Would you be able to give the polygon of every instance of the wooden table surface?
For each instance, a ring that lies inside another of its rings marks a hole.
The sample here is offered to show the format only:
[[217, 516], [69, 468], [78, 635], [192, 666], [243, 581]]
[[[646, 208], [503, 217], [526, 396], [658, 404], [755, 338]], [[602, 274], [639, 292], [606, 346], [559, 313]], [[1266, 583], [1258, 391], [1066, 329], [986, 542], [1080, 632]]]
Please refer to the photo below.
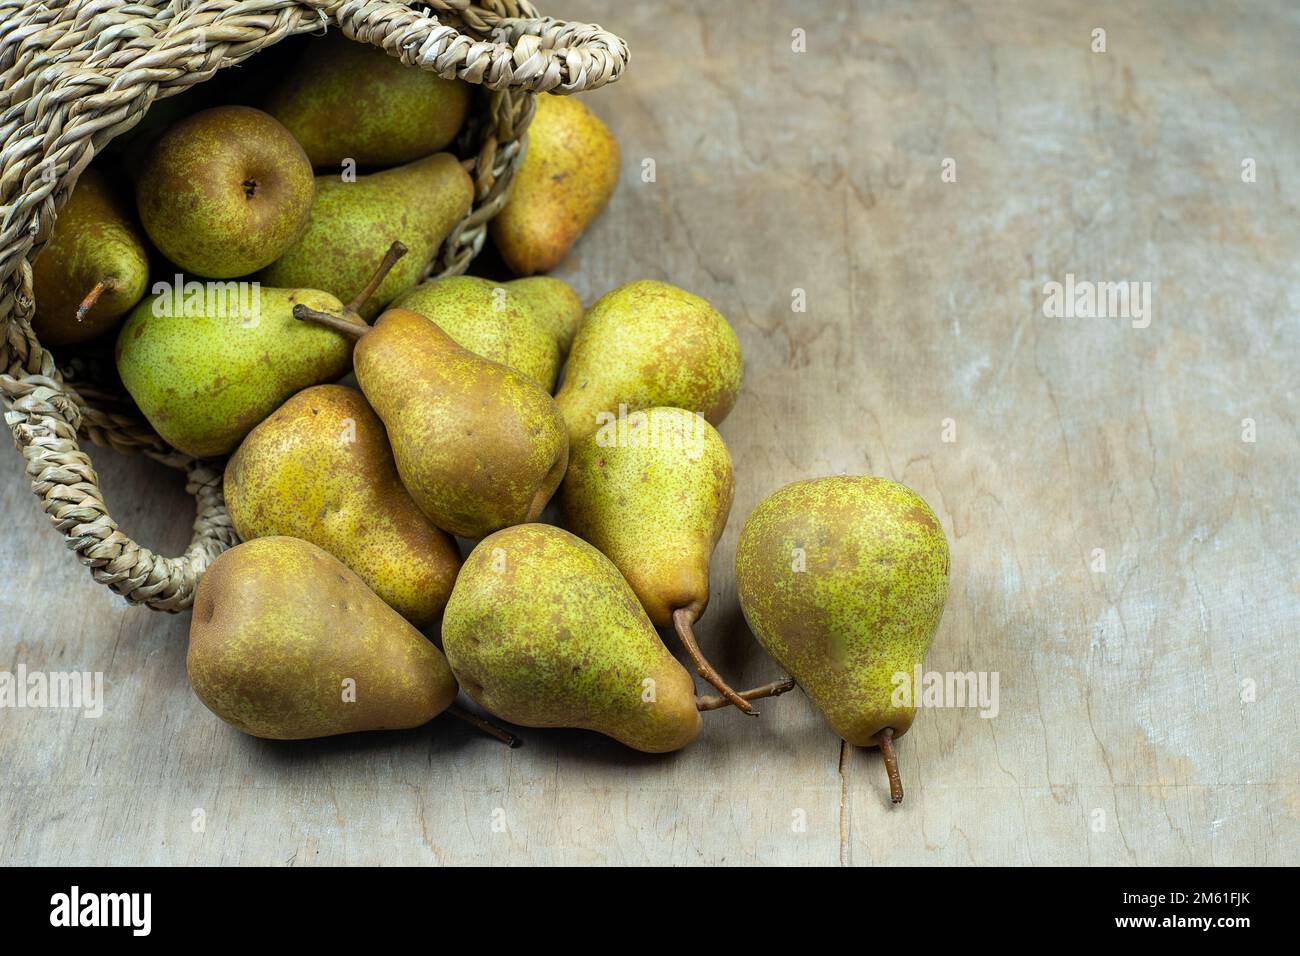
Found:
[[[987, 720], [971, 709], [925, 709], [898, 747], [908, 800], [891, 808], [879, 752], [843, 747], [799, 691], [765, 705], [760, 720], [717, 711], [694, 746], [673, 757], [644, 757], [590, 733], [526, 731], [527, 746], [513, 752], [444, 718], [418, 731], [289, 744], [248, 739], [220, 723], [191, 693], [183, 670], [189, 619], [125, 606], [77, 564], [31, 498], [17, 454], [0, 454], [0, 670], [103, 671], [107, 705], [98, 720], [64, 710], [0, 710], [0, 861], [26, 863], [1296, 864], [1300, 859], [1297, 691], [1300, 585], [1297, 385], [1300, 380], [1300, 217], [1297, 206], [1300, 8], [1284, 3], [602, 3], [552, 0], [547, 13], [601, 24], [626, 36], [634, 56], [623, 82], [586, 98], [622, 141], [624, 176], [610, 208], [559, 272], [589, 301], [627, 280], [658, 277], [705, 296], [731, 319], [748, 364], [741, 401], [721, 429], [734, 455], [738, 487], [730, 524], [715, 554], [712, 602], [699, 632], [707, 653], [739, 685], [779, 673], [750, 637], [736, 604], [732, 563], [742, 521], [765, 494], [794, 479], [845, 472], [879, 474], [910, 484], [933, 506], [953, 547], [950, 599], [926, 667], [999, 674], [999, 715]], [[179, 474], [96, 449], [104, 490], [124, 529], [158, 549], [183, 550], [193, 515]], [[1044, 284], [1075, 280], [1151, 282], [1151, 320], [1046, 317]], [[1094, 52], [1093, 28], [1106, 30], [1106, 52]]]

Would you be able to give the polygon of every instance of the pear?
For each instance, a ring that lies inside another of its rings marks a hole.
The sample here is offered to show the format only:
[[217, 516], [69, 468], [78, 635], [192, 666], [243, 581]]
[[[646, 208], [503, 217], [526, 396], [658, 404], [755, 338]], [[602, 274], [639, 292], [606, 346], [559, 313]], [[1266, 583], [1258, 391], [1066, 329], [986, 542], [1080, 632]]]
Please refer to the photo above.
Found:
[[264, 112], [243, 106], [221, 106], [196, 113], [171, 126], [151, 145], [135, 183], [137, 204], [145, 232], [163, 254], [184, 271], [208, 278], [229, 278], [248, 275], [275, 261], [298, 237], [306, 224], [315, 188], [311, 167], [301, 147], [281, 124]]
[[122, 318], [145, 294], [148, 278], [148, 251], [131, 204], [118, 195], [101, 173], [89, 167], [83, 171], [57, 219], [50, 240], [31, 266], [36, 310], [32, 328], [44, 346], [82, 343], [116, 326]]
[[575, 97], [542, 94], [537, 97], [535, 116], [528, 130], [526, 152], [507, 202], [490, 224], [491, 235], [507, 266], [517, 275], [526, 276], [552, 269], [563, 260], [574, 243], [608, 203], [617, 183], [620, 165], [619, 144], [608, 127]]
[[731, 458], [721, 436], [700, 415], [675, 408], [654, 408], [631, 413], [627, 418], [575, 443], [560, 494], [565, 526], [604, 553], [623, 574], [656, 627], [674, 627], [700, 674], [741, 710], [753, 714], [754, 709], [725, 682], [700, 651], [692, 627], [708, 605], [710, 557], [724, 529], [733, 499], [734, 479]]
[[604, 295], [588, 312], [574, 340], [563, 384], [556, 397], [568, 425], [571, 446], [613, 419], [623, 405], [630, 411], [659, 406], [675, 407], [702, 413], [710, 424], [720, 424], [735, 403], [742, 379], [742, 361], [739, 341], [725, 318], [701, 298], [662, 282], [641, 279]]
[[513, 280], [505, 285], [512, 297], [521, 298], [530, 305], [534, 315], [548, 327], [556, 341], [562, 355], [567, 355], [584, 315], [584, 311], [581, 299], [577, 292], [564, 281], [549, 276], [536, 276]]
[[450, 706], [458, 688], [444, 656], [423, 635], [375, 595], [353, 571], [315, 545], [292, 537], [272, 536], [244, 543], [222, 554], [203, 574], [194, 600], [187, 664], [190, 680], [199, 699], [220, 718], [246, 734], [270, 739], [305, 739], [360, 731], [409, 728], [424, 724]]
[[[716, 709], [728, 703], [720, 697], [696, 698], [690, 676], [664, 646], [636, 596], [610, 560], [589, 544], [561, 529], [538, 523], [507, 528], [483, 540], [467, 558], [443, 617], [442, 638], [449, 663], [468, 694], [493, 715], [524, 726], [581, 728], [596, 731], [643, 752], [660, 753], [681, 749], [695, 740], [700, 728], [699, 711]], [[744, 693], [747, 700], [782, 694], [794, 686], [793, 681], [780, 681]]]
[[347, 181], [336, 175], [318, 177], [308, 225], [297, 242], [258, 276], [265, 285], [318, 288], [346, 301], [365, 283], [371, 265], [396, 240], [402, 242], [410, 254], [391, 271], [360, 313], [369, 320], [397, 296], [416, 284], [446, 237], [469, 209], [474, 191], [469, 176], [453, 155], [440, 153], [409, 164]]
[[401, 484], [382, 423], [359, 392], [346, 386], [326, 384], [308, 388], [296, 394], [248, 434], [225, 468], [224, 495], [233, 525], [242, 540], [290, 534], [314, 543], [350, 567], [378, 596], [418, 627], [430, 623], [445, 605], [461, 561], [455, 542], [426, 518]]
[[[518, 282], [534, 283], [533, 278], [501, 285], [479, 277], [459, 276], [429, 280], [397, 298], [393, 306], [414, 311], [430, 319], [464, 348], [529, 376], [549, 393], [553, 390], [562, 361], [575, 327], [572, 304], [577, 295], [559, 280], [545, 280], [552, 285], [540, 288], [532, 284], [520, 290]], [[551, 286], [558, 285], [570, 293], [571, 299]], [[579, 300], [577, 311], [580, 322], [581, 305]]]
[[290, 130], [316, 168], [336, 166], [349, 159], [362, 166], [396, 166], [438, 152], [451, 143], [466, 119], [471, 101], [470, 84], [406, 65], [380, 48], [333, 31], [309, 43], [282, 83], [269, 95], [264, 108]]
[[141, 302], [124, 323], [116, 344], [116, 364], [125, 388], [161, 437], [178, 450], [196, 457], [215, 457], [232, 452], [246, 435], [286, 399], [303, 388], [343, 377], [351, 363], [353, 336], [296, 321], [296, 307], [330, 311], [339, 326], [354, 330], [367, 328], [356, 312], [405, 251], [395, 243], [365, 287], [347, 307], [329, 293], [308, 289], [262, 288], [257, 282], [183, 282], [178, 274], [176, 288], [168, 287]]
[[948, 586], [949, 554], [947, 539], [931, 509], [910, 488], [885, 478], [842, 476], [795, 482], [778, 490], [755, 507], [741, 533], [736, 558], [738, 596], [747, 623], [766, 650], [797, 680], [841, 738], [856, 746], [879, 746], [884, 754], [894, 804], [903, 798], [892, 741], [907, 732], [916, 714], [912, 702], [896, 702], [897, 674], [911, 676], [926, 654], [942, 615]]
[[567, 463], [568, 447], [564, 421], [550, 395], [528, 376], [462, 348], [435, 323], [414, 312], [397, 308], [386, 310], [372, 327], [358, 327], [309, 306], [296, 309], [297, 316], [359, 337], [352, 360], [358, 384], [386, 427], [400, 477], [421, 511], [441, 529], [461, 537], [479, 538], [505, 527], [536, 519], [560, 482]]

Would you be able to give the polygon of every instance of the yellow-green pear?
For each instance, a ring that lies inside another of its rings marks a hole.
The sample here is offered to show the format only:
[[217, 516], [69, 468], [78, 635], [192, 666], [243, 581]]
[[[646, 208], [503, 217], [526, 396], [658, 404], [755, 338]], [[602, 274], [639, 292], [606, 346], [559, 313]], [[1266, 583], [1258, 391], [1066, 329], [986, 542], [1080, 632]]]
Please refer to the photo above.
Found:
[[[505, 527], [537, 519], [559, 483], [567, 465], [568, 445], [564, 421], [550, 395], [531, 378], [461, 347], [434, 322], [408, 309], [390, 308], [370, 327], [362, 329], [352, 357], [357, 382], [387, 430], [399, 475], [417, 505], [437, 527], [461, 537], [480, 538]], [[299, 317], [356, 335], [356, 328], [325, 313], [306, 308], [298, 310]]]
[[51, 237], [31, 267], [36, 310], [32, 329], [46, 347], [84, 342], [116, 326], [124, 316], [145, 295], [149, 268], [147, 247], [133, 208], [96, 169], [88, 167], [83, 171], [57, 219]]
[[333, 384], [310, 387], [293, 396], [248, 435], [226, 465], [223, 492], [233, 525], [242, 540], [289, 534], [316, 544], [350, 567], [382, 599], [418, 627], [430, 623], [444, 607], [461, 562], [455, 542], [424, 516], [401, 483], [383, 424], [358, 390]]
[[[500, 284], [479, 277], [457, 276], [426, 281], [398, 298], [392, 306], [416, 312], [433, 321], [464, 348], [529, 376], [548, 392], [553, 390], [566, 349], [576, 326], [571, 305], [577, 294], [559, 280], [545, 279], [549, 286], [537, 288], [535, 278]], [[557, 284], [570, 293], [572, 299], [551, 288]], [[580, 301], [576, 310], [581, 319]]]
[[312, 40], [279, 85], [270, 94], [264, 107], [294, 135], [316, 168], [337, 167], [348, 159], [361, 166], [396, 166], [437, 152], [450, 145], [466, 119], [471, 99], [471, 86], [458, 79], [444, 79], [432, 72], [403, 64], [399, 59], [366, 42], [350, 39], [334, 29], [322, 38]]
[[190, 680], [199, 699], [220, 718], [246, 734], [270, 739], [303, 739], [361, 731], [417, 727], [449, 708], [458, 690], [443, 653], [399, 614], [384, 603], [352, 570], [317, 546], [295, 538], [276, 536], [246, 542], [222, 554], [204, 573], [195, 597], [187, 662]]
[[588, 312], [574, 340], [564, 378], [556, 399], [568, 424], [571, 446], [618, 416], [621, 408], [630, 411], [659, 406], [675, 407], [702, 413], [710, 424], [718, 425], [732, 409], [740, 388], [743, 369], [739, 341], [725, 318], [702, 298], [660, 281], [642, 280], [628, 284], [601, 297]]
[[283, 255], [259, 274], [260, 281], [269, 286], [317, 288], [347, 302], [365, 285], [374, 264], [396, 240], [404, 244], [409, 253], [393, 268], [360, 312], [368, 320], [399, 295], [414, 286], [435, 257], [444, 239], [469, 210], [473, 193], [472, 181], [458, 160], [450, 154], [440, 153], [405, 165], [349, 180], [335, 174], [316, 177], [316, 196], [305, 231]]
[[528, 524], [506, 529], [483, 540], [468, 557], [449, 601], [442, 625], [443, 644], [451, 666], [468, 694], [489, 712], [508, 721], [529, 727], [570, 727], [598, 731], [635, 749], [656, 754], [680, 749], [695, 740], [701, 725], [691, 677], [666, 649], [631, 589], [611, 562], [590, 545], [563, 530], [546, 525]]
[[620, 165], [619, 144], [608, 127], [575, 97], [542, 94], [537, 97], [536, 114], [528, 130], [526, 153], [505, 206], [491, 222], [490, 233], [505, 262], [516, 275], [526, 276], [551, 270], [562, 261], [579, 237], [606, 206], [617, 184]]
[[[840, 476], [795, 482], [771, 494], [754, 509], [741, 532], [736, 558], [738, 598], [749, 626], [765, 649], [792, 675], [843, 739], [857, 746], [880, 746], [885, 758], [895, 804], [903, 798], [892, 742], [911, 727], [915, 714], [914, 672], [921, 665], [940, 621], [948, 588], [949, 552], [946, 536], [927, 503], [908, 487], [883, 478]], [[899, 674], [911, 692], [902, 696]]]
[[732, 460], [720, 434], [697, 413], [666, 407], [633, 412], [579, 441], [571, 449], [569, 466], [559, 495], [566, 527], [603, 552], [623, 574], [656, 627], [674, 627], [700, 674], [741, 710], [752, 714], [754, 709], [725, 682], [699, 648], [692, 628], [708, 605], [710, 558], [730, 513], [734, 487]]

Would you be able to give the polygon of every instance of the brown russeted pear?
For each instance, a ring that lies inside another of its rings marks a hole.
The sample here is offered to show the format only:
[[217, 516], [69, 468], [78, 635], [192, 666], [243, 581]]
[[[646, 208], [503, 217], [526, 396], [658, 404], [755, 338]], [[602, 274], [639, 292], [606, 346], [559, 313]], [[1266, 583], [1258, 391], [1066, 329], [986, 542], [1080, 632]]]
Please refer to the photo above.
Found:
[[328, 293], [310, 289], [261, 288], [256, 282], [187, 282], [182, 290], [168, 287], [140, 303], [123, 326], [116, 343], [116, 364], [125, 388], [158, 434], [176, 449], [196, 457], [216, 457], [233, 452], [245, 435], [284, 401], [302, 388], [343, 377], [350, 367], [353, 336], [296, 321], [294, 309], [299, 305], [332, 313], [340, 325], [366, 327], [356, 311], [401, 254], [400, 246], [391, 249], [365, 289], [347, 306]]
[[536, 113], [528, 130], [526, 153], [505, 206], [489, 225], [493, 240], [508, 267], [518, 276], [551, 270], [563, 260], [574, 243], [608, 203], [617, 183], [620, 165], [619, 144], [608, 127], [575, 97], [542, 94], [537, 97]]
[[467, 117], [472, 93], [472, 86], [458, 79], [443, 79], [434, 73], [406, 65], [380, 48], [333, 31], [310, 42], [284, 79], [270, 94], [264, 108], [294, 134], [315, 168], [336, 167], [348, 160], [362, 166], [393, 167], [435, 153], [450, 145]]
[[[433, 321], [463, 348], [528, 375], [548, 392], [552, 391], [576, 324], [572, 302], [578, 297], [562, 281], [541, 277], [499, 284], [480, 277], [455, 276], [429, 280], [399, 297], [392, 306], [416, 312]], [[554, 285], [562, 286], [569, 296], [552, 289]], [[536, 285], [540, 278], [549, 284], [543, 288]], [[580, 322], [581, 305], [579, 300], [576, 311]]]
[[351, 569], [315, 545], [292, 537], [274, 536], [246, 542], [222, 554], [204, 573], [195, 596], [187, 662], [190, 681], [200, 700], [219, 717], [244, 733], [270, 739], [303, 739], [370, 730], [412, 728], [424, 724], [449, 707], [457, 694], [457, 683], [442, 653], [404, 618], [383, 602]]
[[455, 542], [424, 516], [401, 483], [383, 425], [360, 392], [347, 386], [328, 384], [308, 388], [296, 394], [249, 433], [225, 467], [224, 496], [234, 528], [243, 540], [279, 535], [293, 535], [317, 545], [348, 565], [388, 604], [417, 626], [429, 624], [444, 607], [461, 562]]
[[296, 310], [298, 317], [358, 336], [352, 360], [358, 384], [386, 427], [401, 480], [423, 513], [443, 530], [467, 538], [480, 538], [505, 527], [536, 519], [560, 482], [567, 464], [568, 446], [564, 421], [551, 396], [529, 377], [463, 348], [429, 319], [406, 309], [393, 308], [384, 312], [372, 327], [357, 328], [322, 311], [306, 307]]
[[662, 282], [641, 279], [606, 294], [590, 308], [575, 337], [562, 385], [556, 397], [569, 427], [571, 446], [617, 416], [625, 405], [628, 412], [662, 405], [702, 413], [710, 424], [718, 425], [730, 411], [739, 392], [743, 368], [739, 341], [725, 318], [701, 298]]
[[309, 221], [300, 238], [283, 255], [258, 275], [263, 284], [279, 287], [303, 287], [321, 289], [346, 302], [366, 282], [372, 264], [396, 240], [402, 242], [410, 253], [396, 265], [360, 313], [368, 321], [397, 296], [416, 284], [446, 237], [470, 208], [473, 192], [471, 180], [459, 161], [451, 154], [441, 153], [401, 166], [346, 181], [337, 174], [318, 177]]
[[909, 730], [915, 715], [915, 691], [900, 698], [898, 674], [906, 677], [908, 688], [929, 647], [943, 612], [949, 577], [949, 545], [937, 518], [923, 500], [906, 486], [883, 478], [839, 476], [795, 482], [771, 494], [754, 509], [741, 532], [736, 558], [737, 592], [747, 623], [766, 650], [792, 675], [843, 739], [856, 746], [880, 746], [885, 759], [894, 804], [903, 799], [892, 742]]
[[315, 188], [311, 166], [301, 147], [281, 124], [265, 112], [242, 106], [221, 106], [198, 112], [172, 125], [151, 145], [136, 180], [136, 202], [145, 232], [162, 253], [183, 270], [211, 280], [249, 275], [277, 259], [297, 240], [307, 222]]
[[45, 346], [82, 343], [116, 326], [145, 294], [148, 280], [148, 251], [132, 205], [116, 192], [103, 175], [90, 166], [83, 171], [57, 219], [49, 241], [31, 267], [36, 310], [32, 325], [35, 333]]
[[[524, 726], [581, 728], [600, 732], [640, 751], [658, 753], [677, 750], [693, 742], [700, 729], [699, 711], [726, 705], [722, 697], [696, 698], [691, 677], [664, 646], [633, 591], [610, 560], [586, 542], [561, 529], [538, 523], [508, 528], [482, 540], [466, 560], [443, 618], [442, 637], [448, 660], [466, 692], [491, 714]], [[782, 682], [747, 692], [746, 699], [780, 694], [794, 685]]]
[[604, 553], [624, 575], [655, 626], [674, 628], [700, 674], [739, 709], [752, 714], [757, 712], [726, 683], [699, 648], [693, 626], [708, 605], [710, 557], [724, 529], [733, 499], [734, 479], [731, 457], [720, 435], [701, 415], [676, 408], [654, 408], [635, 412], [578, 441], [570, 450], [570, 462], [559, 494], [566, 527]]

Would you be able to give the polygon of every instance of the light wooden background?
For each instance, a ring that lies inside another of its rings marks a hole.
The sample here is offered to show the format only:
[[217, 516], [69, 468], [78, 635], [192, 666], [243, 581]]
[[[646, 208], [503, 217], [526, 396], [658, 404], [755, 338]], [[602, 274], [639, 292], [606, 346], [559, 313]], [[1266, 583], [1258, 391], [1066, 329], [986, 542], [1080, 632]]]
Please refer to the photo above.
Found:
[[[749, 636], [736, 605], [731, 564], [742, 521], [765, 493], [793, 479], [838, 472], [881, 474], [911, 484], [934, 506], [953, 545], [951, 598], [927, 666], [1000, 672], [1001, 715], [988, 721], [968, 710], [924, 711], [899, 747], [908, 801], [891, 809], [878, 751], [844, 750], [799, 692], [767, 704], [759, 721], [717, 712], [689, 751], [662, 759], [633, 754], [588, 733], [532, 731], [513, 753], [444, 719], [416, 732], [294, 744], [256, 742], [221, 725], [190, 693], [183, 668], [189, 618], [125, 607], [73, 560], [30, 498], [17, 455], [0, 454], [0, 668], [104, 671], [108, 710], [98, 721], [59, 711], [0, 711], [0, 860], [27, 863], [1295, 864], [1300, 858], [1297, 703], [1300, 620], [1297, 387], [1300, 376], [1300, 217], [1297, 207], [1300, 8], [1284, 3], [622, 3], [552, 0], [546, 12], [619, 30], [634, 52], [625, 82], [587, 98], [622, 140], [625, 173], [611, 208], [560, 272], [589, 300], [632, 278], [659, 277], [705, 296], [730, 317], [744, 345], [748, 371], [740, 404], [721, 429], [735, 456], [738, 486], [731, 524], [718, 549], [702, 643], [738, 685], [777, 674]], [[146, 544], [182, 549], [192, 516], [179, 476], [99, 450], [95, 459], [117, 518]], [[1155, 316], [1146, 330], [1119, 319], [1045, 319], [1042, 286], [1071, 272], [1081, 279], [1151, 281]], [[1107, 52], [1090, 52], [1092, 28], [1107, 30]], [[791, 312], [792, 289], [806, 289], [807, 314]], [[792, 30], [806, 31], [807, 53], [792, 53]], [[941, 162], [951, 157], [958, 181], [941, 182]], [[1242, 182], [1243, 159], [1255, 160], [1257, 181]], [[1094, 549], [1105, 549], [1105, 573], [1091, 570]]]

